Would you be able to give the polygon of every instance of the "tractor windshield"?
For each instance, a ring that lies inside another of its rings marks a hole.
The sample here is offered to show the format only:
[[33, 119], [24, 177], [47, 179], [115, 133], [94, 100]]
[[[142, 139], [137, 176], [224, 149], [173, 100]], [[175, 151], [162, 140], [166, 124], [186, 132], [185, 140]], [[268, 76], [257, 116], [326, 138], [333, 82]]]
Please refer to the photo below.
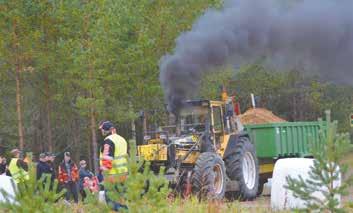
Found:
[[191, 107], [186, 107], [181, 110], [180, 113], [180, 122], [181, 132], [185, 134], [185, 133], [194, 132], [201, 132], [205, 131], [207, 122], [208, 120], [208, 113], [209, 109], [207, 107], [195, 106], [189, 106]]

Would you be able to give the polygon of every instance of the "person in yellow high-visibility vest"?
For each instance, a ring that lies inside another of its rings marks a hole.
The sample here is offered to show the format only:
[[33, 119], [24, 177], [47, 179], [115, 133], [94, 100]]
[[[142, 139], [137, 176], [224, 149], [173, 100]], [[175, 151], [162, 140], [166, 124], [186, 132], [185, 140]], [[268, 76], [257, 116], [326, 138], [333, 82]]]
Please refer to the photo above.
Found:
[[100, 169], [105, 172], [104, 180], [114, 183], [121, 182], [125, 181], [128, 173], [127, 156], [128, 158], [127, 147], [127, 143], [124, 138], [117, 134], [116, 129], [113, 124], [109, 121], [105, 121], [100, 124], [99, 128], [102, 134], [105, 138], [103, 143], [100, 149]]
[[10, 152], [13, 156], [10, 161], [9, 166], [8, 168], [12, 176], [13, 180], [17, 183], [24, 181], [22, 180], [27, 180], [29, 179], [28, 168], [28, 164], [20, 158], [20, 154], [21, 154], [20, 150], [16, 149], [14, 149]]

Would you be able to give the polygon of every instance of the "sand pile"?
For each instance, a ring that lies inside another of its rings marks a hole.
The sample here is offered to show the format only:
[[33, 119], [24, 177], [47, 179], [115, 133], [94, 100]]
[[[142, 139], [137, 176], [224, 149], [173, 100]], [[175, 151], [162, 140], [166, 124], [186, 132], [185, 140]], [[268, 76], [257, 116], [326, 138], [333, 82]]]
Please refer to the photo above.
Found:
[[266, 109], [262, 108], [252, 108], [250, 109], [249, 109], [244, 113], [240, 115], [239, 116], [242, 123], [243, 124], [257, 124], [272, 123], [276, 123], [285, 122], [287, 121], [275, 115], [270, 111]]

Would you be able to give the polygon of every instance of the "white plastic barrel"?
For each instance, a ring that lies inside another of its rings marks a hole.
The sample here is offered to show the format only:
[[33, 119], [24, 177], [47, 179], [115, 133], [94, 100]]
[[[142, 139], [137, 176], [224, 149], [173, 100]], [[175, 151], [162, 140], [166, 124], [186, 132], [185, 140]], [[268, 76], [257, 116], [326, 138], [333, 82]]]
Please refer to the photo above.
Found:
[[[274, 210], [286, 210], [296, 208], [301, 209], [306, 207], [304, 201], [298, 198], [294, 197], [290, 190], [283, 187], [287, 184], [286, 177], [289, 176], [296, 179], [300, 174], [304, 180], [308, 180], [310, 178], [309, 175], [310, 168], [313, 164], [314, 160], [313, 159], [299, 158], [288, 158], [286, 159], [281, 159], [276, 162], [273, 173], [271, 188], [271, 208]], [[322, 200], [325, 198], [321, 192], [317, 192], [312, 195]], [[334, 182], [334, 187], [340, 186], [341, 180]], [[337, 198], [340, 203], [340, 197], [338, 196]]]

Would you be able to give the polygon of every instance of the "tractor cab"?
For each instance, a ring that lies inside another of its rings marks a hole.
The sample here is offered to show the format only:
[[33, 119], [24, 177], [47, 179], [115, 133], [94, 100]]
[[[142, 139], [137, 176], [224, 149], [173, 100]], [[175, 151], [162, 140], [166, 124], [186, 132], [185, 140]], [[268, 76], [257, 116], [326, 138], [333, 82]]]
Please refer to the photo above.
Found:
[[[188, 137], [186, 136], [200, 137], [203, 135], [211, 142], [213, 149], [222, 154], [224, 153], [230, 135], [238, 132], [243, 130], [243, 128], [236, 116], [234, 112], [233, 102], [232, 103], [231, 99], [224, 101], [196, 100], [185, 101], [182, 108], [179, 113], [177, 131], [179, 136]], [[178, 128], [180, 129], [178, 132]]]

